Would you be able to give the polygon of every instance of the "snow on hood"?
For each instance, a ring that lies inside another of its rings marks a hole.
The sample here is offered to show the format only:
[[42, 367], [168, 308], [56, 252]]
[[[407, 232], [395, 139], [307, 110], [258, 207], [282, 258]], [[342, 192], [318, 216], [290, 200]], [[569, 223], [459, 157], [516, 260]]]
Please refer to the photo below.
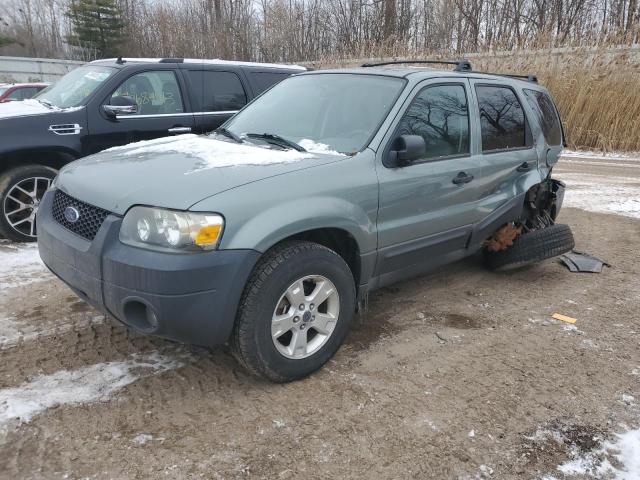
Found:
[[53, 107], [49, 108], [41, 103], [33, 99], [28, 99], [21, 101], [16, 101], [4, 103], [0, 103], [0, 119], [25, 116], [46, 114], [52, 112], [59, 112], [63, 111], [67, 112], [79, 110], [84, 107], [76, 107], [64, 109], [61, 109], [57, 107]]
[[205, 169], [223, 167], [230, 167], [250, 165], [254, 166], [293, 162], [314, 157], [318, 154], [325, 154], [342, 155], [331, 151], [327, 145], [316, 143], [310, 140], [303, 140], [301, 146], [309, 148], [307, 152], [300, 152], [293, 150], [277, 150], [245, 143], [241, 144], [216, 139], [211, 137], [192, 134], [179, 135], [181, 136], [163, 138], [133, 143], [125, 146], [114, 147], [104, 152], [113, 152], [122, 156], [138, 157], [169, 152], [175, 152], [197, 158], [201, 161], [196, 168], [184, 173], [186, 174]]
[[304, 148], [309, 152], [336, 155], [346, 156], [346, 155], [336, 151], [332, 150], [328, 144], [318, 143], [310, 139], [300, 139], [297, 143]]

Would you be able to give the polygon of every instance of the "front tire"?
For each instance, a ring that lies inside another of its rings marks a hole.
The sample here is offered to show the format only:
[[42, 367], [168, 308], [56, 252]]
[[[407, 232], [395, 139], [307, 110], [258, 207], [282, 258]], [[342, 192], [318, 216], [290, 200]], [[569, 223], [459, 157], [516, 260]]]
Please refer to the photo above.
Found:
[[36, 223], [36, 214], [40, 201], [56, 175], [56, 170], [40, 165], [26, 165], [9, 170], [0, 177], [0, 234], [6, 238], [18, 242], [32, 242], [37, 240]]
[[231, 343], [235, 356], [251, 373], [275, 382], [288, 382], [302, 378], [321, 368], [336, 352], [346, 337], [355, 311], [356, 294], [354, 278], [347, 264], [337, 253], [317, 243], [297, 241], [284, 243], [267, 252], [259, 262], [246, 285], [238, 310]]

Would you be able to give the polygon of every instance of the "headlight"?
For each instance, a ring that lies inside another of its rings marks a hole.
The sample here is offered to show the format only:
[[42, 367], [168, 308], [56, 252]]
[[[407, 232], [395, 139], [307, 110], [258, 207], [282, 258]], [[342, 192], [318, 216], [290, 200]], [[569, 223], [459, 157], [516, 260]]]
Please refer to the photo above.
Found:
[[126, 244], [146, 248], [174, 251], [198, 251], [215, 249], [221, 237], [224, 224], [224, 220], [222, 216], [212, 213], [197, 213], [177, 211], [146, 207], [133, 207], [126, 214], [122, 223], [119, 236], [121, 241]]

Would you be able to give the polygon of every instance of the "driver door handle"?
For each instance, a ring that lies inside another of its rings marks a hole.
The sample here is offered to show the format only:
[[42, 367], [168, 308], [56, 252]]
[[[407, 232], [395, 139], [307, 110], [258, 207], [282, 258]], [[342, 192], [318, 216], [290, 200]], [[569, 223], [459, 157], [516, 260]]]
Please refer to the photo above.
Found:
[[459, 185], [465, 184], [470, 182], [474, 179], [474, 175], [469, 175], [464, 172], [459, 172], [458, 174], [452, 181], [454, 184]]
[[191, 132], [191, 128], [189, 127], [174, 127], [169, 129], [168, 128], [168, 132], [173, 134], [178, 133], [189, 133]]

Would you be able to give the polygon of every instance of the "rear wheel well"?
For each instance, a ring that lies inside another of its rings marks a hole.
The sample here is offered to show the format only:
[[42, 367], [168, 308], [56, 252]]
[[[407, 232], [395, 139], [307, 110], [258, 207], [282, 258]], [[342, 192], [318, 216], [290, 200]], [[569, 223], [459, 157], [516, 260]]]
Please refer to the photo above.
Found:
[[68, 163], [76, 159], [76, 156], [70, 153], [56, 150], [50, 150], [46, 151], [38, 150], [33, 151], [23, 151], [5, 154], [0, 157], [0, 174], [16, 167], [30, 165], [41, 165], [50, 167], [58, 170]]
[[358, 287], [360, 280], [361, 269], [359, 248], [356, 239], [348, 232], [338, 228], [320, 228], [299, 233], [282, 240], [285, 241], [297, 240], [314, 242], [324, 246], [336, 252], [346, 262], [350, 269], [354, 278], [356, 288]]

